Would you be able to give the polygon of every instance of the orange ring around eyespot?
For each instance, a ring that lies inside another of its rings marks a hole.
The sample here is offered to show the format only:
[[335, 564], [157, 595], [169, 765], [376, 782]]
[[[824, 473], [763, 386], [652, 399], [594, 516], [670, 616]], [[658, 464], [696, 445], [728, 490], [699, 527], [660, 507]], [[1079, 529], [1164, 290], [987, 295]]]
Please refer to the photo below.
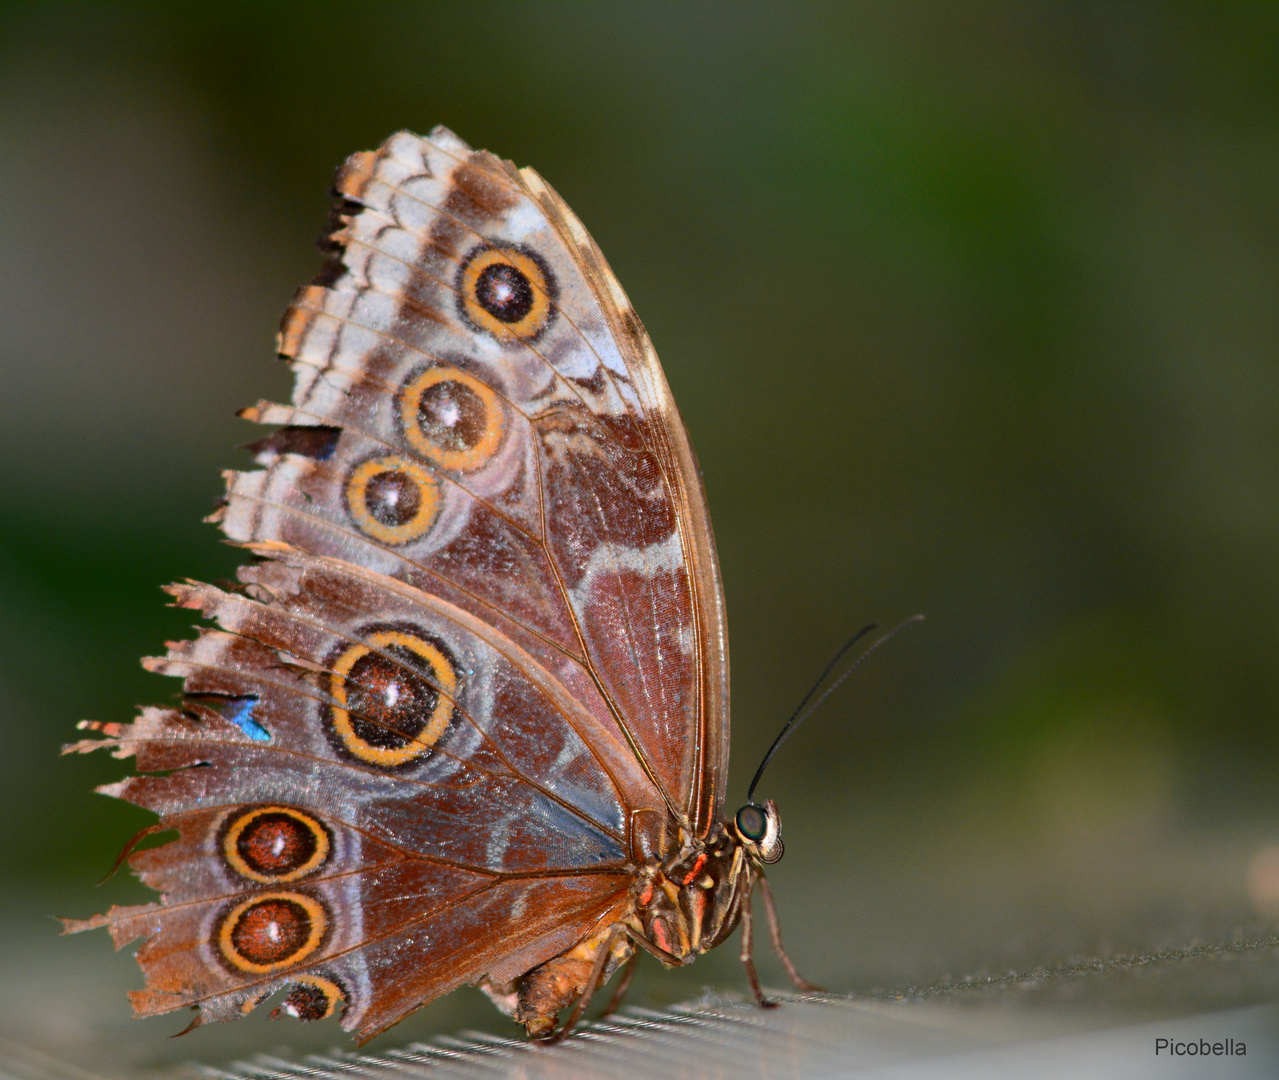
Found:
[[[328, 918], [322, 905], [313, 897], [297, 892], [280, 891], [256, 894], [235, 905], [223, 918], [217, 932], [217, 945], [222, 956], [234, 969], [255, 974], [269, 974], [296, 965], [314, 952], [323, 941], [327, 930]], [[235, 945], [233, 935], [241, 920], [255, 908], [274, 901], [295, 904], [305, 911], [309, 925], [306, 940], [286, 956], [274, 961], [258, 962], [243, 954]]]
[[[426, 753], [444, 733], [452, 716], [457, 685], [456, 674], [450, 661], [438, 647], [413, 635], [401, 631], [386, 630], [373, 633], [366, 642], [353, 646], [341, 655], [333, 665], [331, 680], [331, 695], [336, 703], [331, 710], [333, 730], [347, 750], [361, 760], [383, 767], [394, 767], [405, 764]], [[424, 729], [405, 746], [400, 748], [376, 747], [357, 735], [346, 707], [347, 701], [346, 680], [357, 661], [375, 651], [389, 646], [399, 646], [408, 649], [424, 659], [431, 669], [438, 700]]]
[[[523, 340], [533, 339], [546, 327], [552, 311], [547, 278], [539, 262], [530, 255], [516, 249], [482, 248], [463, 265], [459, 278], [460, 289], [466, 315], [475, 325], [501, 339], [512, 335]], [[526, 278], [532, 291], [532, 304], [528, 312], [517, 322], [506, 322], [493, 315], [478, 302], [478, 282], [485, 270], [500, 263], [510, 265]]]
[[[222, 839], [222, 853], [227, 862], [236, 873], [251, 880], [267, 884], [283, 884], [297, 880], [311, 873], [326, 861], [330, 853], [331, 843], [328, 831], [318, 820], [292, 807], [280, 805], [272, 805], [254, 808], [233, 821]], [[279, 814], [293, 819], [310, 831], [315, 840], [315, 850], [305, 863], [294, 869], [278, 875], [271, 875], [252, 868], [238, 850], [238, 842], [244, 831], [253, 821], [267, 814]]]
[[[347, 505], [353, 519], [362, 532], [380, 542], [397, 545], [419, 538], [429, 530], [439, 512], [440, 496], [438, 484], [420, 465], [397, 455], [368, 459], [352, 470], [345, 489]], [[388, 472], [396, 472], [404, 475], [416, 486], [420, 502], [412, 518], [399, 525], [387, 525], [373, 516], [367, 504], [368, 486], [375, 477]]]
[[[332, 1015], [338, 1003], [346, 1001], [346, 992], [334, 981], [326, 977], [314, 974], [302, 974], [292, 978], [290, 983], [315, 987], [325, 995], [327, 1005], [326, 1010], [321, 1016], [305, 1018], [317, 1020], [325, 1019]], [[287, 1007], [287, 1000], [283, 1007]]]
[[[441, 468], [462, 471], [476, 470], [490, 459], [500, 444], [504, 429], [504, 416], [497, 394], [480, 380], [455, 368], [437, 367], [426, 369], [410, 380], [401, 391], [398, 402], [403, 429], [411, 446]], [[430, 440], [422, 429], [419, 418], [421, 397], [430, 387], [448, 382], [458, 383], [478, 396], [485, 411], [484, 428], [480, 437], [471, 448], [463, 450], [451, 450], [440, 447]]]

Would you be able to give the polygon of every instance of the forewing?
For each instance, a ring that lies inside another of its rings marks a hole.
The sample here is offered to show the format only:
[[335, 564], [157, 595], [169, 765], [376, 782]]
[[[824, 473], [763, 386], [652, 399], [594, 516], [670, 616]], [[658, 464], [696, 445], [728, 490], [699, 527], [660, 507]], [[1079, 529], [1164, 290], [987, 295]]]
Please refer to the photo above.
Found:
[[[625, 598], [636, 586], [642, 595], [646, 579], [659, 585], [651, 590], [660, 596], [664, 586], [679, 603], [686, 591], [693, 618], [680, 627], [694, 642], [693, 665], [675, 664], [673, 676], [659, 693], [685, 706], [674, 714], [689, 726], [653, 724], [652, 738], [668, 748], [666, 758], [681, 761], [687, 812], [699, 836], [722, 817], [730, 741], [727, 619], [718, 559], [700, 469], [651, 340], [597, 244], [561, 197], [531, 168], [519, 169], [519, 177], [560, 238], [576, 255], [576, 266], [594, 298], [624, 366], [625, 376], [639, 400], [644, 437], [661, 471], [680, 552], [680, 572], [666, 579], [656, 567], [661, 562], [641, 555], [638, 574], [624, 559], [602, 578], [595, 605], [585, 605], [585, 619], [597, 628], [593, 638], [606, 662], [623, 663], [617, 670], [628, 675], [623, 656], [608, 632], [609, 623], [627, 624]], [[651, 636], [648, 663], [668, 661], [671, 649], [660, 633]], [[607, 493], [617, 481], [611, 478], [599, 503], [608, 506]], [[633, 654], [643, 647], [647, 625], [639, 635]], [[609, 531], [597, 513], [595, 520], [602, 535]]]
[[[702, 832], [718, 813], [727, 749], [727, 659], [722, 594], [698, 470], [660, 368], [639, 320], [586, 231], [545, 183], [439, 129], [427, 140], [402, 132], [375, 153], [355, 155], [338, 174], [343, 210], [334, 235], [335, 261], [323, 281], [300, 292], [282, 324], [281, 351], [299, 372], [292, 405], [251, 409], [252, 418], [287, 426], [257, 446], [264, 470], [232, 475], [222, 525], [234, 540], [278, 539], [376, 569], [442, 596], [501, 628], [541, 661], [599, 719], [630, 745], [674, 814]], [[381, 495], [398, 487], [430, 512], [399, 518]]]

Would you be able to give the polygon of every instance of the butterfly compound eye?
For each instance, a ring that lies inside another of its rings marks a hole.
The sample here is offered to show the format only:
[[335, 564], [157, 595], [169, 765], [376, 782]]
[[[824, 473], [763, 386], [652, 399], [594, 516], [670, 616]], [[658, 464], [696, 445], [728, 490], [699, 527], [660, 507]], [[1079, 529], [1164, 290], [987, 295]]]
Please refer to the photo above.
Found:
[[780, 834], [780, 817], [773, 802], [769, 800], [763, 808], [752, 803], [742, 807], [735, 816], [734, 824], [739, 837], [751, 856], [766, 864], [772, 864], [781, 859], [784, 849]]
[[767, 831], [767, 818], [765, 812], [759, 807], [752, 805], [748, 805], [741, 808], [736, 814], [736, 825], [738, 830], [744, 838], [757, 843], [763, 839]]

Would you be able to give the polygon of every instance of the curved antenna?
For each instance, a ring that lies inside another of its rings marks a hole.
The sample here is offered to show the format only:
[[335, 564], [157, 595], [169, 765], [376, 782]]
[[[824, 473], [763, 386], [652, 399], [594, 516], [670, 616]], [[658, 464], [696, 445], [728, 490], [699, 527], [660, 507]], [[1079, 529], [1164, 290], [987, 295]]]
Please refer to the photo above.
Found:
[[924, 615], [918, 614], [904, 620], [883, 634], [864, 650], [832, 684], [809, 706], [810, 701], [852, 647], [869, 633], [878, 628], [877, 624], [869, 624], [858, 631], [841, 647], [797, 707], [764, 756], [748, 788], [747, 802], [755, 806], [754, 793], [767, 765], [788, 736], [809, 716], [880, 647], [908, 626], [923, 621]]

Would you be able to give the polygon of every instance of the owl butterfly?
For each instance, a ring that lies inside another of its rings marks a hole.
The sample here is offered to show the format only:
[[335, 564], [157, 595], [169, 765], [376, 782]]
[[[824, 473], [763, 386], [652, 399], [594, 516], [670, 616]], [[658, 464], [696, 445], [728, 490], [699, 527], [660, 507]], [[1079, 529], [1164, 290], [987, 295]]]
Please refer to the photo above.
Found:
[[[162, 900], [67, 923], [70, 931], [107, 926], [118, 947], [138, 938], [146, 988], [130, 995], [140, 1017], [193, 1006], [196, 1024], [239, 1017], [286, 987], [282, 1012], [310, 1021], [336, 1012], [362, 1042], [460, 984], [477, 984], [534, 1037], [552, 1036], [561, 1010], [576, 1003], [569, 1027], [594, 992], [642, 949], [670, 966], [686, 964], [743, 924], [743, 959], [757, 1000], [764, 1002], [751, 960], [751, 890], [760, 884], [778, 949], [775, 912], [761, 869], [781, 856], [780, 821], [771, 802], [722, 817], [729, 738], [726, 618], [715, 549], [697, 464], [648, 335], [588, 232], [545, 181], [437, 129], [426, 139], [404, 132], [339, 169], [330, 264], [285, 312], [278, 349], [297, 374], [291, 405], [259, 403], [241, 414], [276, 430], [250, 446], [261, 469], [227, 473], [227, 495], [212, 519], [251, 556], [234, 586], [170, 585], [175, 602], [217, 623], [145, 666], [185, 680], [180, 706], [146, 708], [132, 724], [86, 724], [102, 736], [69, 746], [135, 757], [139, 775], [100, 789], [160, 815], [122, 854]], [[167, 844], [134, 851], [145, 834], [177, 831]]]

